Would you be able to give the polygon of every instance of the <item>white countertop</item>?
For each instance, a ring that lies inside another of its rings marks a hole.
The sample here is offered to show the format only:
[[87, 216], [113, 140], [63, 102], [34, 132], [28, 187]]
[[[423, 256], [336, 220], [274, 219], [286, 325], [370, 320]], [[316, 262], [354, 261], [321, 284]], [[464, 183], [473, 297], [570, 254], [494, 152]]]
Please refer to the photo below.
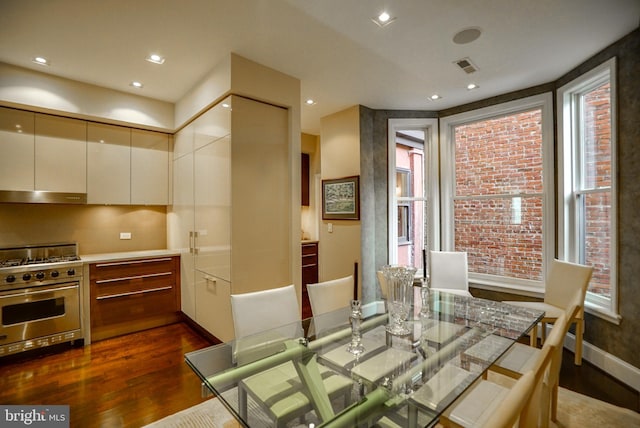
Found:
[[90, 263], [129, 259], [152, 257], [173, 256], [180, 255], [180, 250], [176, 249], [162, 249], [160, 250], [148, 250], [124, 252], [120, 252], [97, 254], [80, 255], [81, 262]]

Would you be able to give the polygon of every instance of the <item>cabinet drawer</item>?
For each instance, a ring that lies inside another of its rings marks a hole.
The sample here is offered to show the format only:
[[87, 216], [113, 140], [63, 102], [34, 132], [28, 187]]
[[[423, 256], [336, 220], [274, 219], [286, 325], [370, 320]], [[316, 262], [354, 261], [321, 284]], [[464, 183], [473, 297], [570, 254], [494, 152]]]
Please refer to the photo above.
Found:
[[179, 286], [180, 282], [179, 257], [157, 257], [155, 258], [135, 259], [91, 264], [89, 269], [91, 302], [90, 311], [92, 340], [98, 340], [170, 323], [178, 319], [180, 307], [180, 295]]
[[316, 255], [317, 257], [318, 248], [318, 244], [316, 243], [310, 243], [306, 244], [302, 244], [302, 255], [303, 257], [309, 255]]

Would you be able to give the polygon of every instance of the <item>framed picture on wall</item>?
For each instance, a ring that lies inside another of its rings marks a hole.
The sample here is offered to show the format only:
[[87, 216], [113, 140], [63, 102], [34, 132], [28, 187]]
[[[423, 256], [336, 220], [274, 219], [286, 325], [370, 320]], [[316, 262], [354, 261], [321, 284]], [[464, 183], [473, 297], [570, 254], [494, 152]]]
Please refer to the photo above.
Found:
[[341, 220], [359, 220], [360, 215], [359, 198], [359, 176], [344, 177], [346, 178], [322, 180], [322, 220], [329, 220], [334, 219]]

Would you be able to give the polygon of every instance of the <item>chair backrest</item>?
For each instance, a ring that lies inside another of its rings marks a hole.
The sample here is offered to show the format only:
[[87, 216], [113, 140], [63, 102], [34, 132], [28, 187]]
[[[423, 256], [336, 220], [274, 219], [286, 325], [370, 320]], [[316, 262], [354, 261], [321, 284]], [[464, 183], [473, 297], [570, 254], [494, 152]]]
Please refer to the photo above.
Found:
[[544, 302], [565, 309], [570, 305], [578, 291], [581, 295], [581, 309], [584, 304], [587, 288], [593, 272], [593, 267], [558, 260], [554, 258], [545, 283], [545, 293]]
[[[520, 414], [520, 418], [518, 428], [538, 428], [542, 406], [547, 397], [543, 397], [543, 382], [548, 373], [555, 348], [550, 345], [543, 347], [532, 370], [534, 377], [534, 385], [533, 390], [526, 404], [522, 409]], [[545, 340], [545, 345], [548, 343]]]
[[546, 383], [553, 386], [557, 381], [561, 370], [564, 339], [571, 324], [571, 320], [575, 317], [580, 308], [578, 303], [579, 297], [578, 294], [578, 299], [574, 299], [573, 303], [565, 311], [554, 323], [553, 327], [543, 346], [548, 346], [553, 348], [549, 371], [547, 376]]
[[301, 328], [301, 316], [294, 284], [289, 286], [241, 294], [231, 294], [231, 301], [232, 315], [236, 339], [281, 326], [289, 325]]
[[376, 275], [381, 288], [381, 296], [383, 299], [387, 299], [388, 295], [388, 285], [383, 271], [380, 270], [376, 272]]
[[353, 275], [341, 278], [317, 283], [307, 284], [307, 289], [312, 311], [314, 316], [333, 311], [342, 308], [350, 306], [350, 303], [353, 298], [354, 279]]
[[467, 252], [430, 251], [430, 287], [435, 288], [445, 289], [468, 290], [468, 271]]
[[512, 428], [525, 408], [530, 405], [530, 401], [535, 389], [535, 372], [529, 371], [520, 377], [512, 387], [506, 398], [487, 420], [482, 426], [489, 428]]

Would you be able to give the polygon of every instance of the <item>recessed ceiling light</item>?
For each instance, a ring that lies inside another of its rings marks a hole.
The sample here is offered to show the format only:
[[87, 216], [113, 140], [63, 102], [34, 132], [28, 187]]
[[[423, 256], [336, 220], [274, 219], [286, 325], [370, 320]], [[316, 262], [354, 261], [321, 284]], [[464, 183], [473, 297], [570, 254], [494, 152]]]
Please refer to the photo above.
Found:
[[467, 85], [467, 89], [469, 90], [473, 90], [479, 88], [479, 85], [478, 85], [474, 83], [471, 83]]
[[434, 94], [429, 97], [430, 100], [438, 100], [442, 98], [443, 97], [437, 94]]
[[34, 57], [32, 61], [37, 64], [42, 65], [48, 66], [50, 64], [48, 60], [46, 58], [38, 56], [39, 57]]
[[145, 59], [149, 62], [157, 64], [162, 64], [165, 62], [165, 58], [157, 54], [151, 54]]
[[143, 84], [141, 82], [137, 81], [132, 81], [130, 85], [136, 88], [142, 88], [143, 86]]
[[224, 108], [229, 108], [230, 106], [231, 105], [227, 103], [223, 103], [222, 106]]
[[313, 105], [316, 104], [316, 101], [312, 99], [307, 99], [305, 102], [305, 104], [309, 105]]
[[372, 18], [372, 21], [378, 25], [378, 26], [383, 27], [387, 25], [396, 20], [396, 18], [395, 17], [391, 17], [389, 13], [385, 11], [384, 11], [377, 16], [378, 17]]

